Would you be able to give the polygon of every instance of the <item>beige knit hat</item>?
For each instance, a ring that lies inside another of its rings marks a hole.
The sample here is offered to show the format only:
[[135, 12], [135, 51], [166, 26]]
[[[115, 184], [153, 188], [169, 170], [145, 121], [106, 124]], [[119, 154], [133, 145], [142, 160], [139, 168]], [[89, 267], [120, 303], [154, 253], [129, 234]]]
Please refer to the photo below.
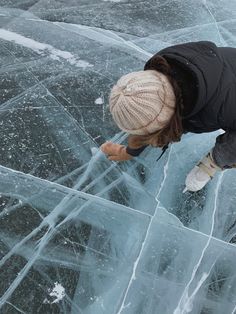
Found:
[[145, 71], [133, 72], [123, 76], [119, 79], [116, 85], [112, 88], [109, 101], [109, 106], [114, 120], [120, 129], [130, 134], [143, 135], [153, 133], [163, 128], [168, 122], [174, 113], [176, 100], [173, 88], [166, 76], [163, 74], [154, 70], [147, 70]]

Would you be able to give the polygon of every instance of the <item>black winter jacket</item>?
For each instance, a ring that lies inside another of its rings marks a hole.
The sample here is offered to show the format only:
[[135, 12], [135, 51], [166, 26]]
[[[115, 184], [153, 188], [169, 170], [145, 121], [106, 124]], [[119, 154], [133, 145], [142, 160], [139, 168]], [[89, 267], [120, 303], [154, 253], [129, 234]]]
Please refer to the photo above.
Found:
[[[192, 42], [173, 46], [164, 49], [156, 53], [166, 59], [172, 68], [173, 74], [182, 91], [184, 109], [182, 115], [183, 128], [185, 132], [201, 133], [214, 131], [220, 129], [226, 130], [225, 134], [221, 135], [217, 138], [216, 144], [213, 150], [213, 157], [216, 163], [222, 168], [230, 166], [236, 163], [236, 48], [224, 47], [217, 47], [214, 43], [206, 41]], [[126, 151], [136, 157], [143, 149], [133, 150], [128, 147]], [[151, 58], [145, 65], [144, 69], [148, 71]]]

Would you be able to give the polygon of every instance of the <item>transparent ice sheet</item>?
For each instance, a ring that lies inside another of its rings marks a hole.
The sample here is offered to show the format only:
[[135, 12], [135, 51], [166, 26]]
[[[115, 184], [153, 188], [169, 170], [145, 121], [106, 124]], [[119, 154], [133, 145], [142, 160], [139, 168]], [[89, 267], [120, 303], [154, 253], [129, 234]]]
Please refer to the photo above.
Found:
[[221, 46], [236, 46], [236, 1], [128, 1], [122, 0], [44, 1], [24, 0], [20, 1], [0, 0], [0, 157], [0, 313], [21, 313], [150, 314], [194, 313], [209, 314], [232, 314], [236, 312], [236, 192], [235, 169], [217, 175], [206, 188], [194, 194], [182, 192], [186, 175], [196, 163], [214, 144], [218, 132], [200, 135], [186, 134], [180, 143], [173, 144], [157, 164], [160, 149], [147, 149], [135, 160], [123, 163], [109, 162], [97, 148], [105, 141], [112, 140], [126, 144], [126, 135], [120, 132], [113, 123], [107, 107], [109, 89], [122, 74], [142, 69], [146, 60], [159, 50], [170, 45], [189, 41], [210, 40]]

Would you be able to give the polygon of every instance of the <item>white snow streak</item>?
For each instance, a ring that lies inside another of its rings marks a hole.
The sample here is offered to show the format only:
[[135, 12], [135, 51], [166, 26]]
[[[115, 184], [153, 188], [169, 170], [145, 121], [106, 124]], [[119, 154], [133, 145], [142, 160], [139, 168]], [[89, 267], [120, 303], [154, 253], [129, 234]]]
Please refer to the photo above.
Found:
[[93, 65], [84, 60], [80, 60], [71, 53], [70, 52], [57, 49], [50, 45], [36, 41], [33, 39], [26, 37], [14, 32], [9, 31], [4, 29], [0, 29], [0, 38], [7, 41], [13, 42], [20, 45], [30, 49], [34, 51], [39, 54], [42, 54], [49, 53], [49, 56], [54, 60], [58, 60], [63, 59], [70, 63], [71, 65], [75, 65], [76, 67], [80, 67], [84, 68], [93, 66]]

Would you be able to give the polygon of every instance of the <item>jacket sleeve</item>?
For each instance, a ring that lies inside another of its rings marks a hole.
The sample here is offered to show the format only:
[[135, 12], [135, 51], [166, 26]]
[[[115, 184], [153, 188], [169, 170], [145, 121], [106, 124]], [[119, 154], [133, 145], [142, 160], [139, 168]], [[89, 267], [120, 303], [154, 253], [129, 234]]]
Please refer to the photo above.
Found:
[[236, 130], [228, 130], [223, 134], [219, 135], [216, 139], [216, 143], [212, 151], [212, 155], [213, 159], [218, 166], [223, 169], [231, 168], [236, 166]]
[[230, 82], [226, 92], [225, 90], [225, 97], [222, 104], [220, 111], [219, 110], [218, 121], [219, 123], [221, 128], [226, 131], [229, 130], [236, 130], [236, 84], [235, 73], [234, 75], [232, 71], [230, 78]]
[[148, 145], [145, 145], [139, 148], [132, 148], [128, 146], [126, 148], [126, 152], [130, 155], [134, 157], [136, 157], [140, 155]]
[[212, 151], [212, 156], [217, 165], [222, 168], [228, 168], [235, 167], [236, 163], [236, 105], [235, 107], [236, 101], [236, 85], [234, 81], [229, 87], [224, 100], [219, 117], [219, 121], [221, 128], [225, 130], [225, 133], [220, 135], [216, 138], [216, 142], [214, 147]]

